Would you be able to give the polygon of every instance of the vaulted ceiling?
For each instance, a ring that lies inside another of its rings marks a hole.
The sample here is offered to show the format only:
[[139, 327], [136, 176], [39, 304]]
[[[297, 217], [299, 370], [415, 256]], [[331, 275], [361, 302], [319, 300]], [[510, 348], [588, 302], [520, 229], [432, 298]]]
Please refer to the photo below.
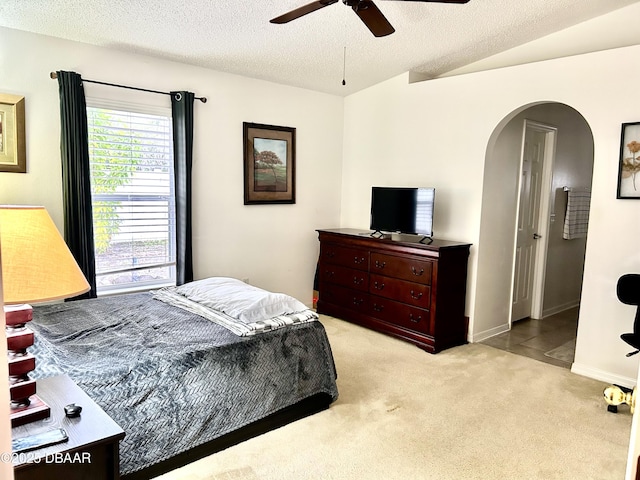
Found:
[[376, 38], [352, 10], [340, 1], [285, 24], [272, 24], [268, 20], [306, 4], [312, 0], [193, 0], [178, 2], [163, 0], [1, 0], [0, 5], [0, 26], [23, 30], [116, 49], [144, 54], [246, 76], [338, 95], [347, 95], [405, 72], [415, 72], [426, 78], [438, 77], [452, 70], [637, 2], [633, 0], [473, 0], [466, 4], [425, 3], [421, 1], [375, 0], [375, 4], [395, 28], [395, 34]]

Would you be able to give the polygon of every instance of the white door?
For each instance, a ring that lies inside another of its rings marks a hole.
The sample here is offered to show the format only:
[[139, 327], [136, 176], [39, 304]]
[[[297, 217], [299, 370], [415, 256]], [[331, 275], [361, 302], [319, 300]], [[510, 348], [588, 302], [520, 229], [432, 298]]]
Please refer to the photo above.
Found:
[[[555, 135], [556, 129], [526, 121], [522, 153], [522, 159], [518, 221], [517, 225], [512, 306], [512, 322], [531, 316], [533, 310], [541, 312], [544, 259], [540, 260], [540, 248], [546, 246], [546, 239], [539, 245], [548, 228], [548, 224], [540, 220], [548, 217], [548, 203], [540, 200], [550, 198], [550, 179], [552, 158], [555, 148]], [[535, 300], [539, 303], [534, 305]]]

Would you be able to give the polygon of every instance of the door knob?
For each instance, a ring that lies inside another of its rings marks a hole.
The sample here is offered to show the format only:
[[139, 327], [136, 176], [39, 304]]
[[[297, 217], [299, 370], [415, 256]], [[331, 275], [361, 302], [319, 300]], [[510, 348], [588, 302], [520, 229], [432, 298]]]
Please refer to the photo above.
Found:
[[542, 238], [542, 236], [536, 233], [533, 234], [533, 239], [537, 240], [538, 239]]

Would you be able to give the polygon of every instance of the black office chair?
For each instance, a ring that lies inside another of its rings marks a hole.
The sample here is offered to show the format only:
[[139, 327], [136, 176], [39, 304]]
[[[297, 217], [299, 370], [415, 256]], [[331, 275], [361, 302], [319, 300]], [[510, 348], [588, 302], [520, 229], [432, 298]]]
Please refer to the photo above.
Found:
[[625, 274], [619, 278], [617, 285], [617, 295], [619, 300], [624, 304], [637, 306], [633, 327], [633, 333], [625, 333], [621, 335], [621, 339], [631, 346], [635, 348], [636, 350], [627, 354], [627, 356], [631, 356], [640, 352], [640, 274]]
[[[636, 349], [625, 356], [629, 357], [640, 352], [640, 274], [625, 274], [619, 278], [617, 285], [617, 295], [619, 300], [624, 304], [637, 306], [632, 333], [625, 333], [620, 336], [622, 340]], [[623, 386], [614, 384], [608, 387], [604, 390], [604, 396], [608, 406], [608, 412], [617, 413], [619, 404], [627, 404], [630, 406], [630, 412], [633, 414], [635, 408], [636, 398], [636, 388], [631, 389]]]

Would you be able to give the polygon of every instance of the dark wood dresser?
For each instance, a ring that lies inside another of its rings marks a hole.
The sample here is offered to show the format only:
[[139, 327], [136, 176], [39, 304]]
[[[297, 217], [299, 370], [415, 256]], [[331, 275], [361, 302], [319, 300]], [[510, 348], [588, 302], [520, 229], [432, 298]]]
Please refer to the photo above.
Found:
[[390, 238], [372, 238], [370, 232], [352, 229], [318, 230], [320, 243], [318, 312], [353, 322], [413, 343], [431, 353], [466, 343], [468, 320], [465, 316], [465, 306], [468, 260], [471, 244], [433, 239], [431, 243], [420, 243], [418, 236], [393, 234]]

